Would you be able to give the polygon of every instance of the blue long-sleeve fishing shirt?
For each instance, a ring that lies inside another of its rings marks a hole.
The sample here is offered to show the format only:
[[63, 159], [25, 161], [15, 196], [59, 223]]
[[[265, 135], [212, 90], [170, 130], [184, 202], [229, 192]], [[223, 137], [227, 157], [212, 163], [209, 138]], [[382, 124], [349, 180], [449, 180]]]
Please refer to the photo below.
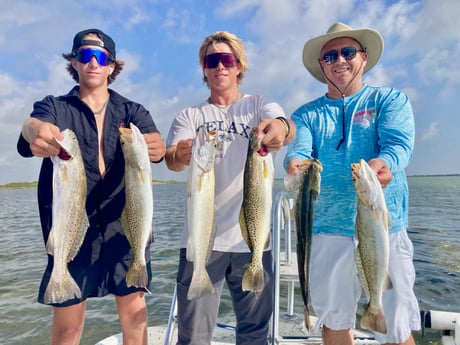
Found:
[[[367, 161], [373, 158], [380, 158], [387, 164], [394, 177], [384, 190], [387, 206], [392, 219], [390, 233], [406, 229], [408, 225], [408, 187], [405, 169], [412, 155], [414, 140], [414, 120], [411, 105], [406, 94], [393, 88], [364, 85], [362, 89], [349, 97], [334, 99], [323, 96], [298, 108], [291, 117], [297, 128], [296, 139], [289, 145], [284, 162], [285, 168], [293, 158], [303, 159], [316, 158], [320, 160], [323, 166], [320, 195], [315, 210], [314, 232], [353, 236], [355, 232], [356, 196], [351, 176], [351, 163], [357, 163], [361, 158]], [[338, 144], [342, 138], [342, 126], [344, 126], [345, 140], [337, 150]], [[342, 115], [342, 104], [343, 100], [345, 111]]]

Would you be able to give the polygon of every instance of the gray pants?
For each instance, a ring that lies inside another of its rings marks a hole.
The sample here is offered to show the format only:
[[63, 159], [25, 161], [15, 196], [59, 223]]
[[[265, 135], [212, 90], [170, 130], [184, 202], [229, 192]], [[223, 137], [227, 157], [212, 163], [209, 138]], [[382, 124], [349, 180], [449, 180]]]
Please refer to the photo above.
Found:
[[181, 249], [177, 281], [178, 331], [178, 340], [177, 345], [205, 345], [211, 343], [212, 333], [216, 324], [220, 300], [225, 280], [230, 292], [237, 322], [236, 327], [236, 345], [267, 345], [267, 340], [270, 320], [273, 307], [273, 281], [272, 256], [271, 251], [265, 251], [263, 257], [265, 287], [262, 292], [258, 293], [243, 292], [241, 287], [242, 279], [245, 269], [251, 257], [251, 253], [227, 253], [213, 251], [206, 268], [213, 283], [215, 292], [191, 301], [187, 299], [188, 288], [191, 280], [194, 265], [186, 260], [185, 249]]

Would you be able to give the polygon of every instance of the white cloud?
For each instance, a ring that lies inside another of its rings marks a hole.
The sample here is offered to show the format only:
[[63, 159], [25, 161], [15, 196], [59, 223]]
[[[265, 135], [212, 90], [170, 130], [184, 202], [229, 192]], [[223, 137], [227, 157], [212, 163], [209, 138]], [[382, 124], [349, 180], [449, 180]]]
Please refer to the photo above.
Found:
[[431, 140], [438, 136], [439, 134], [439, 123], [436, 121], [432, 122], [431, 122], [427, 128], [425, 128], [419, 139], [420, 141], [424, 141]]
[[[39, 165], [40, 159], [20, 159], [15, 150], [16, 139], [23, 121], [30, 113], [33, 102], [49, 94], [59, 95], [67, 92], [73, 85], [60, 53], [70, 50], [72, 36], [79, 30], [90, 27], [99, 27], [109, 33], [117, 42], [118, 56], [126, 62], [125, 68], [112, 87], [124, 95], [145, 105], [151, 111], [165, 137], [174, 115], [184, 107], [198, 103], [207, 97], [209, 91], [201, 82], [201, 72], [197, 66], [197, 52], [203, 37], [219, 29], [234, 32], [245, 41], [250, 64], [250, 69], [241, 87], [242, 92], [265, 94], [277, 100], [289, 114], [302, 104], [326, 93], [326, 86], [311, 77], [302, 64], [301, 53], [306, 40], [325, 33], [332, 23], [339, 21], [358, 27], [374, 27], [384, 35], [385, 49], [381, 61], [364, 78], [368, 84], [393, 86], [407, 92], [414, 108], [419, 141], [429, 141], [447, 148], [445, 154], [450, 154], [448, 150], [459, 146], [459, 137], [445, 132], [460, 125], [460, 118], [452, 114], [460, 87], [460, 71], [457, 67], [456, 58], [460, 52], [460, 32], [457, 27], [460, 2], [456, 0], [442, 0], [442, 7], [437, 0], [405, 0], [394, 2], [379, 0], [364, 1], [338, 0], [325, 11], [324, 0], [239, 0], [221, 3], [217, 7], [212, 0], [171, 2], [166, 0], [115, 0], [111, 2], [44, 0], [39, 4], [29, 0], [17, 0], [10, 3], [0, 3], [0, 119], [1, 133], [14, 133], [0, 137], [0, 184], [19, 178], [32, 181], [37, 178], [36, 171], [27, 167]], [[425, 169], [424, 165], [430, 159], [414, 159], [411, 169]], [[161, 176], [167, 176], [168, 172], [159, 167]], [[418, 151], [414, 155], [428, 155]], [[438, 115], [433, 123], [433, 114]]]

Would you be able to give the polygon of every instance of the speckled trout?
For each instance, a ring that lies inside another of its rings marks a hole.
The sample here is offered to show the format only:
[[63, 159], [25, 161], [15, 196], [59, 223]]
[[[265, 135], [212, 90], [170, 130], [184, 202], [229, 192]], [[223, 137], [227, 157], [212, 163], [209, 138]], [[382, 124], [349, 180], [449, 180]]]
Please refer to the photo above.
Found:
[[187, 214], [186, 218], [188, 233], [188, 239], [186, 251], [187, 260], [193, 262], [193, 273], [187, 297], [190, 300], [200, 297], [205, 294], [215, 292], [212, 283], [206, 269], [206, 264], [211, 254], [214, 243], [216, 228], [214, 220], [215, 174], [214, 173], [214, 163], [216, 151], [216, 131], [210, 132], [200, 132], [203, 134], [195, 137], [193, 144], [191, 161], [188, 172], [187, 185]]
[[128, 287], [131, 286], [147, 288], [149, 282], [146, 266], [146, 248], [152, 240], [153, 234], [152, 228], [153, 214], [152, 170], [149, 158], [147, 145], [143, 135], [135, 125], [131, 123], [129, 128], [120, 128], [120, 138], [125, 164], [125, 173], [124, 177], [125, 189], [125, 206], [122, 213], [121, 218], [122, 225], [133, 252], [133, 259], [126, 275], [126, 283]]
[[352, 175], [357, 197], [356, 235], [359, 241], [356, 253], [356, 264], [362, 286], [368, 296], [369, 301], [360, 322], [361, 328], [386, 333], [386, 322], [384, 316], [382, 304], [382, 291], [393, 288], [391, 282], [388, 270], [389, 258], [389, 241], [388, 230], [391, 220], [386, 204], [382, 188], [376, 174], [362, 158], [359, 163], [351, 163]]
[[62, 130], [63, 140], [55, 139], [61, 147], [60, 154], [51, 157], [53, 164], [53, 192], [52, 215], [52, 227], [48, 238], [46, 247], [49, 254], [53, 255], [54, 264], [48, 285], [44, 295], [44, 302], [48, 304], [61, 303], [76, 297], [81, 298], [81, 290], [69, 272], [67, 264], [75, 258], [83, 242], [89, 223], [85, 207], [87, 190], [86, 175], [78, 141], [74, 132], [70, 129]]
[[243, 237], [251, 251], [251, 259], [243, 275], [242, 286], [243, 291], [260, 292], [264, 286], [264, 271], [262, 261], [263, 251], [269, 246], [269, 241], [272, 199], [272, 189], [274, 177], [274, 169], [272, 156], [261, 144], [264, 134], [259, 135], [257, 139], [252, 130], [250, 137], [244, 173], [244, 194], [242, 206], [240, 213], [240, 225]]
[[309, 332], [311, 329], [309, 310], [309, 273], [311, 246], [314, 216], [314, 206], [320, 193], [322, 164], [316, 159], [307, 159], [302, 162], [298, 168], [300, 173], [304, 175], [297, 194], [295, 208], [295, 217], [297, 241], [296, 249], [299, 279], [304, 306], [304, 324]]

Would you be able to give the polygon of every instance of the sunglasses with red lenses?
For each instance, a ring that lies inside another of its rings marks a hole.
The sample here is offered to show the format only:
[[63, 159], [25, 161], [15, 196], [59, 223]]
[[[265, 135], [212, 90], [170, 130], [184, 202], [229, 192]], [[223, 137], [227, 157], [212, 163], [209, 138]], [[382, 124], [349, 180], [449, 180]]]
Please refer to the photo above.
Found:
[[216, 68], [220, 62], [222, 63], [224, 67], [228, 68], [236, 66], [238, 61], [234, 54], [230, 53], [214, 53], [205, 56], [203, 62], [203, 67], [206, 68]]
[[99, 65], [103, 66], [107, 66], [108, 65], [114, 61], [112, 57], [104, 51], [100, 49], [90, 48], [82, 48], [75, 52], [74, 54], [74, 58], [75, 56], [76, 60], [84, 64], [86, 64], [90, 62], [93, 56], [95, 57]]

